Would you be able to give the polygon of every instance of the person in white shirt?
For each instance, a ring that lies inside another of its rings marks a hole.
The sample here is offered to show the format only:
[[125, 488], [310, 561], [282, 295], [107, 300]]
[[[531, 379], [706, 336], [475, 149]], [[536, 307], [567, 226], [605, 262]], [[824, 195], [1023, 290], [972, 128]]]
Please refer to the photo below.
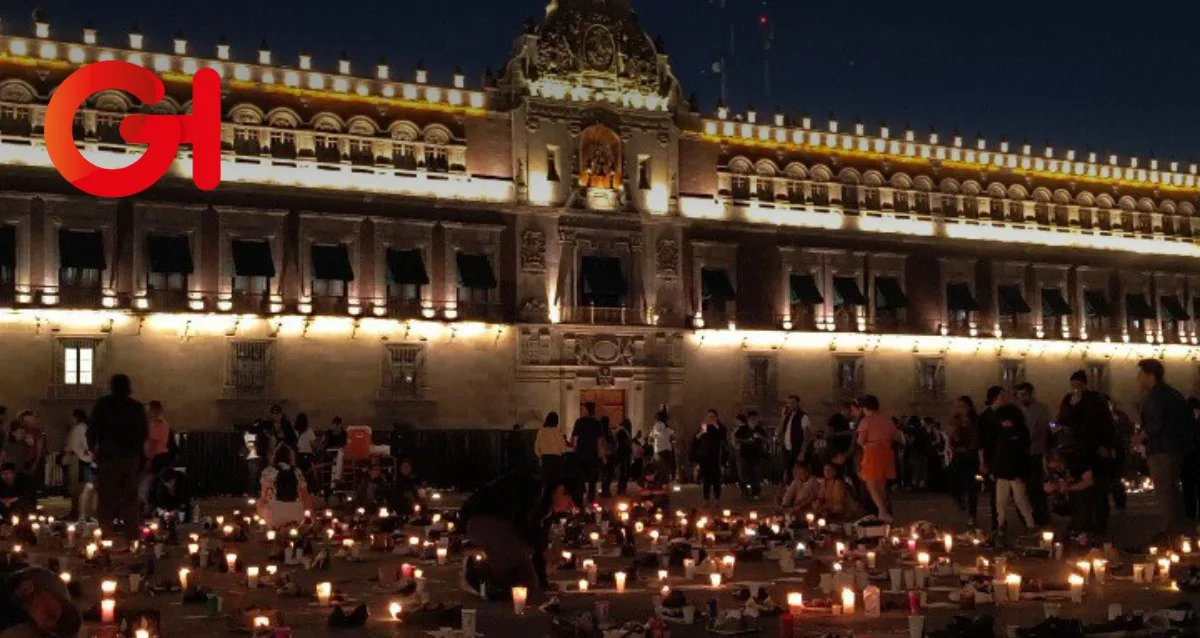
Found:
[[798, 463], [791, 468], [792, 479], [781, 497], [780, 506], [786, 508], [793, 508], [802, 509], [814, 506], [819, 499], [821, 492], [821, 482], [811, 475], [807, 467]]
[[813, 436], [809, 436], [811, 425], [808, 415], [801, 409], [799, 397], [795, 395], [790, 395], [783, 406], [779, 430], [779, 436], [784, 454], [784, 468], [790, 468], [796, 463], [806, 461]]
[[95, 509], [95, 469], [93, 456], [89, 448], [87, 439], [88, 425], [86, 412], [77, 408], [72, 414], [73, 424], [68, 435], [64, 458], [68, 490], [71, 500], [71, 511], [67, 519], [86, 519]]
[[657, 461], [659, 481], [664, 483], [671, 482], [674, 478], [676, 469], [675, 452], [675, 432], [667, 423], [667, 413], [665, 407], [659, 410], [655, 416], [655, 423], [649, 437]]
[[308, 418], [306, 413], [300, 413], [296, 415], [294, 426], [297, 436], [297, 465], [301, 471], [307, 475], [310, 471], [314, 450], [313, 446], [316, 440], [316, 434], [309, 425]]

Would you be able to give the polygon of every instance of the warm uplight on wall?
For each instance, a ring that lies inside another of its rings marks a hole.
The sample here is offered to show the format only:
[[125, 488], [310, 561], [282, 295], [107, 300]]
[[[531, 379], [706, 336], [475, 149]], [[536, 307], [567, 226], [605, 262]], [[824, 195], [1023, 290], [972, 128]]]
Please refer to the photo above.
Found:
[[663, 184], [656, 184], [646, 193], [646, 206], [650, 213], [657, 214], [664, 214], [669, 212], [669, 208], [670, 194], [667, 186]]

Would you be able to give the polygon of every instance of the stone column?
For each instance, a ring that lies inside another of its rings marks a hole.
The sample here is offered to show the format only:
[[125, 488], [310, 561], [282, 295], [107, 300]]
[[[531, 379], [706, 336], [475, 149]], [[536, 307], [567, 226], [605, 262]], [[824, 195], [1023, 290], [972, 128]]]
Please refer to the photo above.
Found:
[[645, 295], [645, 284], [643, 278], [644, 267], [643, 262], [644, 256], [642, 238], [638, 236], [633, 236], [630, 242], [630, 297], [636, 304], [633, 310], [638, 316], [637, 323], [649, 323], [646, 311], [647, 305]]

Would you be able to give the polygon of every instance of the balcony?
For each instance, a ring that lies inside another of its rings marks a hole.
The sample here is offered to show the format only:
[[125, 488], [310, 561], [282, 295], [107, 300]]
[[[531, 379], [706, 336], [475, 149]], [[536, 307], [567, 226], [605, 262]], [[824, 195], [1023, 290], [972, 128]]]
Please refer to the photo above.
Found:
[[231, 300], [232, 305], [231, 311], [241, 314], [265, 314], [270, 311], [269, 294], [262, 292], [234, 291]]
[[458, 320], [487, 322], [492, 323], [504, 321], [505, 317], [504, 308], [501, 303], [486, 301], [459, 301], [456, 308], [458, 314], [454, 317]]
[[100, 285], [90, 286], [60, 286], [57, 290], [58, 300], [57, 305], [63, 307], [93, 309], [100, 308], [102, 304], [103, 293]]
[[330, 296], [315, 296], [311, 297], [312, 314], [323, 315], [342, 315], [347, 314], [349, 305], [347, 297], [338, 295]]
[[645, 321], [644, 313], [641, 309], [623, 306], [613, 307], [590, 305], [584, 306], [568, 306], [563, 308], [562, 317], [562, 322], [569, 323], [595, 325], [643, 325]]
[[395, 297], [387, 299], [386, 314], [387, 318], [400, 319], [414, 319], [423, 317], [422, 310], [422, 300], [415, 298], [408, 298]]
[[152, 289], [147, 292], [146, 296], [150, 309], [157, 311], [185, 311], [190, 309], [188, 292], [184, 290], [163, 289], [157, 290]]

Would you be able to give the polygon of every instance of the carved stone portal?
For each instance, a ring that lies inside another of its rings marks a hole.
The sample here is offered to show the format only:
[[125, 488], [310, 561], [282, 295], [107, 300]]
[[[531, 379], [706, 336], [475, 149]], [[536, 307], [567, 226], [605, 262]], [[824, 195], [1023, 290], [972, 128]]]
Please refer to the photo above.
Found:
[[528, 229], [522, 234], [521, 254], [521, 267], [523, 272], [538, 274], [546, 272], [546, 237], [543, 231], [536, 229]]
[[658, 276], [662, 278], [673, 278], [678, 277], [679, 248], [676, 240], [666, 239], [662, 239], [657, 243], [656, 264], [656, 271]]

